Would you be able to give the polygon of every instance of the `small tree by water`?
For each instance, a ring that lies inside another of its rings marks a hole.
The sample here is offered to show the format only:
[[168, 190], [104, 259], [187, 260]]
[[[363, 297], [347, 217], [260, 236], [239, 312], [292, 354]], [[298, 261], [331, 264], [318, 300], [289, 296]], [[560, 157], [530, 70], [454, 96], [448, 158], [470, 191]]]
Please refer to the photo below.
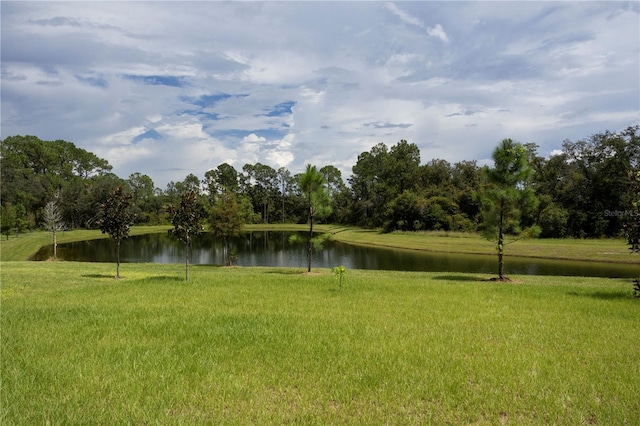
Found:
[[298, 183], [301, 191], [305, 196], [308, 209], [309, 231], [307, 255], [308, 267], [308, 272], [311, 272], [311, 263], [313, 247], [313, 225], [314, 217], [322, 215], [329, 214], [331, 210], [329, 197], [325, 187], [325, 180], [321, 173], [317, 170], [316, 166], [307, 165], [304, 173], [300, 175]]
[[116, 241], [116, 261], [117, 265], [116, 272], [116, 278], [120, 278], [120, 249], [121, 241], [129, 236], [131, 226], [135, 218], [135, 214], [131, 211], [133, 195], [125, 191], [122, 185], [118, 185], [101, 206], [101, 215], [98, 221], [99, 226], [102, 233], [108, 233], [110, 237]]
[[189, 281], [189, 264], [190, 248], [193, 237], [199, 234], [202, 230], [202, 220], [201, 209], [197, 201], [197, 197], [194, 191], [188, 190], [182, 194], [179, 204], [176, 206], [170, 205], [168, 209], [174, 229], [170, 230], [170, 234], [176, 237], [186, 245], [185, 268], [185, 280]]
[[49, 201], [46, 205], [44, 209], [43, 216], [43, 221], [42, 225], [45, 230], [52, 233], [53, 243], [53, 259], [57, 259], [57, 232], [63, 231], [65, 229], [65, 225], [62, 219], [62, 215], [58, 208], [56, 201]]
[[232, 266], [232, 256], [229, 245], [229, 239], [238, 236], [242, 233], [243, 227], [246, 220], [246, 208], [238, 200], [236, 195], [230, 192], [224, 192], [216, 201], [211, 210], [209, 226], [211, 231], [215, 235], [222, 238], [224, 243], [225, 262], [227, 266]]
[[[535, 227], [522, 231], [520, 225], [520, 213], [523, 206], [531, 207], [537, 203], [533, 190], [528, 184], [532, 176], [533, 170], [528, 161], [528, 151], [524, 146], [509, 139], [504, 139], [493, 152], [494, 168], [487, 170], [487, 177], [489, 184], [483, 199], [483, 223], [484, 233], [487, 238], [496, 242], [498, 257], [498, 280], [503, 281], [507, 280], [504, 274], [504, 249], [505, 245], [525, 236], [534, 235], [539, 231]], [[510, 234], [515, 237], [507, 243], [506, 234]]]

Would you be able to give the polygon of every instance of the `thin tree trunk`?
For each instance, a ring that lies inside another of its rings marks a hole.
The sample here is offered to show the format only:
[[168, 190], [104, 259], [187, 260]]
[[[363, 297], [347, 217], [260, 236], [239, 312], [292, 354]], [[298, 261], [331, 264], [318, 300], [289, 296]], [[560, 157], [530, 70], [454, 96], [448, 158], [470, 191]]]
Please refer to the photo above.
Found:
[[504, 271], [503, 255], [504, 241], [503, 228], [504, 224], [503, 223], [504, 219], [502, 211], [500, 214], [499, 223], [498, 247], [498, 272], [499, 280], [504, 280]]
[[189, 281], [189, 255], [190, 243], [190, 239], [187, 235], [186, 251], [185, 264], [185, 281]]
[[57, 257], [57, 243], [56, 232], [54, 229], [53, 234], [53, 259], [55, 260]]
[[119, 279], [120, 277], [120, 239], [117, 239], [117, 266], [116, 279]]
[[312, 243], [313, 221], [313, 210], [311, 204], [311, 193], [309, 193], [309, 209], [310, 227], [308, 241], [308, 272], [311, 272], [311, 267], [312, 247]]

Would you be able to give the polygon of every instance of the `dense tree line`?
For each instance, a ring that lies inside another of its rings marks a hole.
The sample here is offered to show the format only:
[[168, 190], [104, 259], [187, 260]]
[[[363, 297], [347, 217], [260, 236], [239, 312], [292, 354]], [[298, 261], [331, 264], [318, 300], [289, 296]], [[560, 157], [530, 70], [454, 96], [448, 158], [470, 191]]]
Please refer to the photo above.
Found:
[[[34, 136], [11, 136], [1, 141], [0, 181], [2, 212], [2, 232], [7, 235], [40, 227], [45, 217], [47, 204], [56, 200], [61, 220], [68, 228], [97, 228], [101, 206], [116, 187], [121, 186], [131, 195], [136, 224], [170, 224], [167, 206], [178, 204], [183, 193], [190, 191], [197, 195], [197, 206], [205, 218], [233, 194], [234, 208], [239, 209], [247, 223], [306, 223], [309, 219], [308, 193], [300, 185], [300, 175], [293, 175], [285, 168], [275, 169], [265, 164], [245, 164], [240, 171], [225, 162], [212, 168], [201, 178], [190, 173], [183, 181], [169, 183], [164, 190], [156, 187], [148, 175], [136, 172], [124, 180], [111, 172], [112, 168], [107, 161], [66, 141], [43, 141]], [[431, 159], [423, 164], [418, 145], [401, 140], [391, 147], [381, 142], [359, 156], [346, 183], [337, 167], [326, 165], [316, 170], [322, 176], [330, 208], [315, 213], [315, 220], [383, 229], [387, 231], [443, 230], [472, 232], [483, 231], [483, 202], [492, 190], [489, 168], [471, 160], [452, 164], [442, 159]], [[532, 173], [524, 185], [533, 196], [518, 205], [518, 227], [538, 226], [541, 237], [601, 237], [622, 236], [629, 217], [629, 200], [637, 198], [628, 176], [639, 169], [640, 149], [639, 125], [617, 132], [606, 131], [578, 141], [564, 140], [560, 154], [546, 158], [539, 155], [535, 143], [518, 144], [526, 149], [526, 159]]]

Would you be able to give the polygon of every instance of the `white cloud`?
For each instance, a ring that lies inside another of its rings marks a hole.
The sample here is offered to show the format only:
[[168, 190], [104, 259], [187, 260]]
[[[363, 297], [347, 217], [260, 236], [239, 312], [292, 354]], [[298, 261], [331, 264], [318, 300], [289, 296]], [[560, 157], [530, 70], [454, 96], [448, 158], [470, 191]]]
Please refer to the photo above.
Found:
[[431, 36], [435, 37], [443, 41], [444, 42], [448, 42], [449, 40], [443, 28], [440, 24], [436, 24], [434, 27], [428, 28], [427, 29], [427, 34]]
[[388, 10], [393, 14], [399, 18], [406, 23], [426, 30], [426, 33], [430, 36], [437, 38], [444, 42], [448, 42], [449, 41], [448, 37], [443, 28], [439, 23], [432, 27], [427, 27], [422, 20], [397, 7], [394, 3], [387, 3], [386, 5]]
[[[307, 163], [337, 165], [347, 177], [359, 154], [381, 141], [390, 146], [404, 138], [419, 145], [424, 163], [435, 157], [454, 161], [489, 158], [495, 144], [504, 137], [541, 144], [540, 153], [559, 149], [564, 138], [578, 139], [603, 130], [618, 130], [639, 122], [639, 39], [627, 36], [638, 32], [638, 7], [613, 2], [561, 3], [535, 2], [408, 2], [396, 3], [358, 2], [240, 2], [84, 2], [3, 2], [1, 21], [1, 137], [32, 133], [45, 140], [66, 139], [107, 159], [121, 177], [137, 171], [150, 175], [161, 188], [170, 180], [182, 180], [189, 172], [200, 176], [225, 161], [240, 170], [244, 164], [258, 162], [300, 173]], [[149, 80], [125, 78], [126, 74], [153, 77]]]

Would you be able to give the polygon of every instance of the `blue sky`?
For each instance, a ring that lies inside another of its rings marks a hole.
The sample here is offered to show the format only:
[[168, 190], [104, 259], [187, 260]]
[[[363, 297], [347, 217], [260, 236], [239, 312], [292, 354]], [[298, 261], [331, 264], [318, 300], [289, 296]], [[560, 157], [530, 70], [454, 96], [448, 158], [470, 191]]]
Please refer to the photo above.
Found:
[[123, 179], [135, 171], [150, 175], [160, 189], [192, 172], [202, 178], [207, 171], [226, 161], [240, 171], [244, 164], [259, 162], [298, 173], [308, 164], [337, 166], [347, 178], [359, 154], [382, 141], [390, 147], [403, 138], [419, 146], [423, 164], [437, 157], [448, 161], [475, 160], [488, 165], [492, 150], [503, 137], [539, 144], [541, 156], [559, 149], [564, 139], [577, 140], [603, 130], [616, 131], [640, 122], [640, 23], [638, 2], [96, 2], [1, 2], [1, 137], [28, 133], [46, 140], [65, 139], [108, 160]]

